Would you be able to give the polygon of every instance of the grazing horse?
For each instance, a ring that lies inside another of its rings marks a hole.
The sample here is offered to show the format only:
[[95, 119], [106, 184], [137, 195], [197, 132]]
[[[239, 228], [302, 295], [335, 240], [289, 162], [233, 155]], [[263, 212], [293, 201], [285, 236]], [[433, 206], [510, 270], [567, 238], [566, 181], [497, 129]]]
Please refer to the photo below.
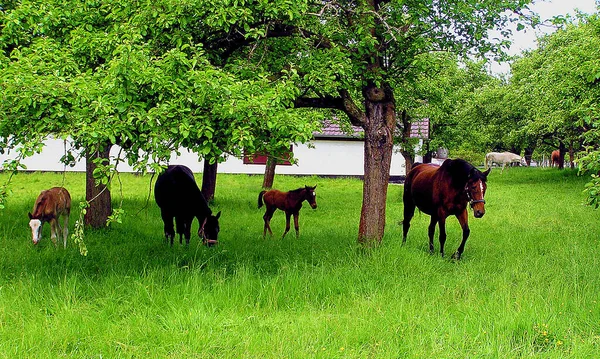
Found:
[[[54, 187], [50, 189], [42, 191], [37, 198], [33, 209], [33, 213], [27, 213], [30, 220], [29, 225], [32, 231], [32, 240], [34, 245], [38, 243], [42, 236], [42, 227], [45, 222], [49, 222], [51, 226], [51, 239], [56, 247], [58, 238], [62, 232], [64, 248], [66, 248], [68, 233], [68, 227], [71, 203], [71, 198], [69, 193], [64, 187]], [[64, 221], [62, 229], [59, 222], [61, 215]]]
[[444, 246], [446, 239], [445, 221], [448, 216], [455, 215], [459, 221], [463, 234], [462, 241], [452, 258], [457, 260], [461, 258], [469, 234], [467, 204], [473, 208], [475, 218], [481, 218], [485, 214], [484, 197], [487, 186], [486, 181], [491, 168], [483, 173], [467, 162], [461, 159], [448, 159], [440, 166], [432, 164], [420, 164], [414, 167], [408, 174], [405, 181], [403, 198], [404, 208], [403, 231], [403, 244], [405, 243], [411, 220], [414, 215], [415, 207], [432, 217], [428, 229], [430, 254], [434, 253], [433, 237], [434, 237], [436, 223], [439, 223], [439, 230], [440, 254], [444, 256]]
[[524, 164], [526, 159], [516, 154], [509, 152], [504, 152], [500, 153], [496, 152], [491, 152], [486, 154], [485, 159], [485, 167], [486, 169], [490, 168], [493, 163], [498, 164], [502, 166], [501, 175], [504, 169], [507, 164], [518, 163]]
[[560, 167], [561, 158], [560, 154], [560, 150], [553, 150], [551, 154], [551, 163], [550, 167], [555, 167], [556, 164], [556, 167]]
[[306, 200], [313, 209], [317, 209], [315, 187], [306, 186], [289, 192], [284, 192], [274, 189], [260, 192], [258, 198], [258, 208], [263, 207], [263, 199], [266, 206], [266, 211], [263, 217], [264, 221], [264, 228], [263, 237], [265, 237], [267, 230], [273, 235], [270, 225], [270, 221], [274, 213], [277, 209], [283, 210], [286, 214], [286, 229], [282, 236], [282, 240], [290, 229], [290, 217], [294, 215], [294, 222], [297, 239], [299, 234], [298, 216], [304, 200]]
[[155, 184], [155, 199], [161, 211], [161, 215], [164, 223], [164, 231], [167, 242], [173, 245], [175, 233], [172, 220], [175, 219], [176, 228], [181, 245], [183, 235], [186, 240], [186, 244], [189, 245], [191, 234], [191, 225], [195, 216], [198, 220], [200, 225], [198, 233], [204, 245], [211, 246], [217, 244], [218, 234], [220, 229], [218, 221], [221, 212], [214, 216], [196, 183], [192, 172], [188, 167], [181, 165], [170, 165], [163, 173], [159, 175]]

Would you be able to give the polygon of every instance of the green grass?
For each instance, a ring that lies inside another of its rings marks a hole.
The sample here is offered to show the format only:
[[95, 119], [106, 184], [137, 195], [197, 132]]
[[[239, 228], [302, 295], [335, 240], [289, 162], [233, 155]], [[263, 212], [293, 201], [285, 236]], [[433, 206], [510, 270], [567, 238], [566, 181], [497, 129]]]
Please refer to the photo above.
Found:
[[[305, 205], [300, 216], [300, 238], [296, 240], [292, 231], [283, 241], [284, 215], [278, 211], [271, 222], [276, 237], [262, 239], [262, 211], [255, 207], [262, 180], [260, 176], [218, 175], [215, 210], [222, 210], [220, 244], [217, 248], [204, 248], [195, 237], [189, 248], [177, 244], [172, 248], [164, 244], [160, 214], [153, 200], [145, 208], [150, 178], [122, 174], [125, 215], [123, 222], [107, 229], [85, 232], [89, 255], [83, 258], [72, 241], [66, 250], [54, 248], [49, 239], [49, 226], [44, 226], [44, 240], [35, 248], [31, 243], [27, 214], [40, 190], [65, 183], [74, 200], [71, 229], [78, 212], [76, 203], [84, 198], [83, 174], [20, 174], [13, 179], [11, 198], [0, 215], [0, 358], [307, 358], [600, 358], [600, 319], [599, 212], [582, 205], [584, 179], [572, 172], [547, 169], [510, 168], [502, 175], [493, 170], [488, 182], [486, 214], [481, 220], [470, 217], [471, 235], [461, 262], [428, 254], [427, 226], [430, 217], [416, 213], [405, 247], [401, 245], [402, 186], [389, 185], [386, 234], [381, 247], [364, 253], [356, 244], [363, 185], [359, 180], [276, 177], [276, 187], [286, 190], [318, 183], [317, 211]], [[454, 253], [462, 233], [455, 218], [448, 219], [446, 253]], [[113, 189], [114, 202], [122, 200], [118, 188]]]

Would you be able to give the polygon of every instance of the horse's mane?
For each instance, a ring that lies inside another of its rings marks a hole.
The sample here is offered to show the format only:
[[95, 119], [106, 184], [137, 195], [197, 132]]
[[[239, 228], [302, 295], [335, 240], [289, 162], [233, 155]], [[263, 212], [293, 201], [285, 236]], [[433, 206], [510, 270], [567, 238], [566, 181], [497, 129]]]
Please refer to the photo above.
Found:
[[450, 176], [452, 180], [453, 185], [458, 188], [462, 187], [466, 184], [468, 180], [470, 175], [473, 176], [473, 175], [477, 176], [477, 174], [481, 175], [481, 172], [468, 162], [462, 159], [459, 158], [455, 159], [449, 159], [444, 162], [440, 168], [440, 170], [447, 172]]
[[301, 192], [301, 191], [306, 189], [306, 187], [302, 187], [294, 190], [287, 191], [290, 193], [294, 193], [296, 194]]

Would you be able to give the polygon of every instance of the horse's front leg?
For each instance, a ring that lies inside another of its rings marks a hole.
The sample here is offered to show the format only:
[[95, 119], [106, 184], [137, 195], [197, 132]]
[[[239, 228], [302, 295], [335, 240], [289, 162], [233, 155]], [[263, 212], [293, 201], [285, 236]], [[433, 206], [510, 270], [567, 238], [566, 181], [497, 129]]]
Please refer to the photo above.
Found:
[[299, 212], [297, 212], [293, 214], [294, 218], [294, 223], [296, 234], [296, 238], [299, 238], [299, 225], [298, 221], [299, 217]]
[[440, 249], [440, 253], [443, 258], [444, 255], [444, 248], [446, 240], [447, 234], [446, 236], [445, 220], [446, 220], [445, 216], [441, 216], [439, 220], [439, 231], [440, 229], [439, 237]]
[[54, 218], [49, 221], [51, 226], [51, 239], [55, 246], [56, 248], [57, 246], [57, 232], [58, 234], [57, 225], [57, 220]]
[[186, 218], [182, 221], [184, 221], [183, 226], [183, 233], [186, 241], [186, 245], [189, 245], [191, 236], [191, 225], [193, 221], [193, 217], [189, 218]]
[[164, 225], [164, 231], [166, 242], [168, 243], [172, 246], [174, 241], [175, 233], [173, 222], [173, 216], [165, 211], [166, 210], [161, 210], [161, 215]]
[[286, 227], [284, 232], [282, 236], [282, 240], [284, 238], [289, 231], [290, 229], [290, 220], [292, 213], [286, 211]]
[[468, 213], [466, 209], [462, 212], [462, 213], [456, 216], [461, 226], [463, 233], [463, 237], [461, 243], [458, 248], [457, 250], [452, 257], [452, 259], [460, 260], [465, 247], [465, 245], [470, 233], [470, 230], [468, 224]]
[[429, 245], [430, 254], [434, 254], [434, 241], [435, 227], [438, 221], [437, 217], [432, 215], [428, 229]]
[[66, 214], [63, 219], [64, 220], [63, 229], [63, 238], [64, 248], [66, 248], [68, 235], [69, 229], [68, 231], [69, 219], [69, 214]]

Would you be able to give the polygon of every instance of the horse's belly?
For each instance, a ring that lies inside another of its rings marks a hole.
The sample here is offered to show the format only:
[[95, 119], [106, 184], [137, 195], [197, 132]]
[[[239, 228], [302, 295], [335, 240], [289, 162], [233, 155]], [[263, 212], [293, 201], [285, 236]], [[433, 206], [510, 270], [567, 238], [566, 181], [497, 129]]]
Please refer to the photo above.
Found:
[[422, 212], [429, 215], [433, 215], [435, 211], [435, 206], [433, 206], [432, 199], [430, 198], [430, 194], [421, 193], [417, 192], [413, 192], [412, 196], [413, 198], [413, 202], [418, 209]]

